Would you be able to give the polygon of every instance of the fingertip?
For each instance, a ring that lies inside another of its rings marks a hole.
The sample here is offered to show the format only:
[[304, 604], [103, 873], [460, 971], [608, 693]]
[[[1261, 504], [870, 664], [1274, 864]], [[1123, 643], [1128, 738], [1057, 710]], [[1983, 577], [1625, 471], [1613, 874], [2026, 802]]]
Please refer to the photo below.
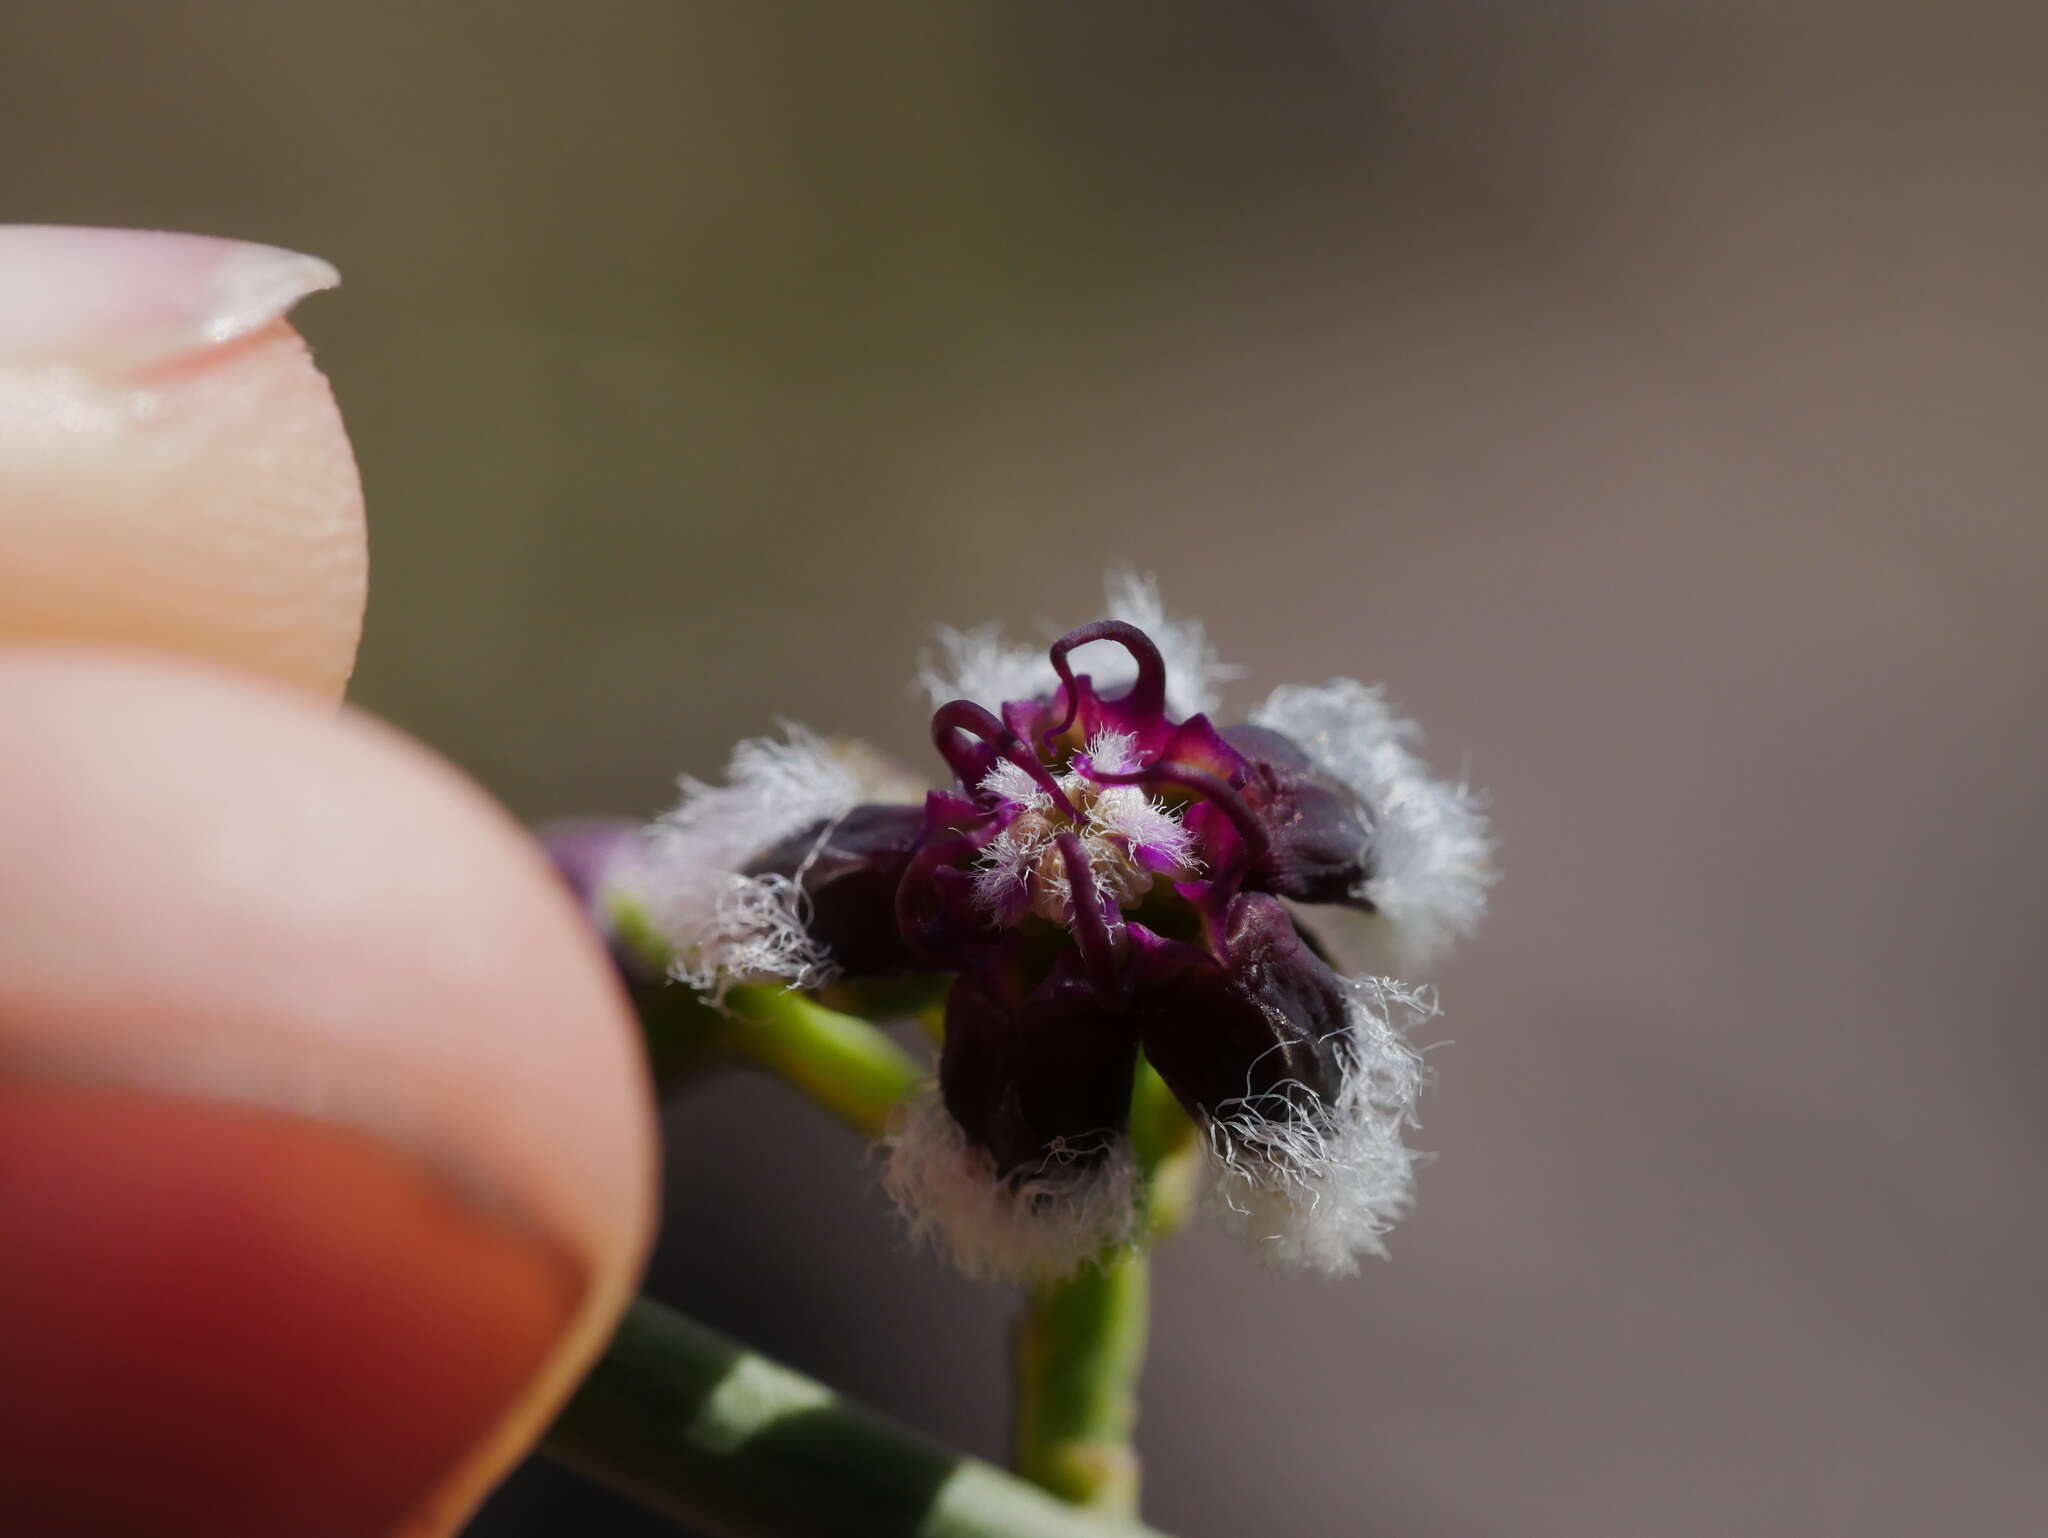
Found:
[[[635, 1028], [604, 951], [529, 838], [464, 777], [385, 727], [192, 663], [134, 653], [0, 648], [0, 705], [11, 734], [0, 777], [0, 1073], [43, 1096], [39, 1171], [0, 1190], [0, 1229], [36, 1233], [23, 1204], [37, 1204], [44, 1256], [60, 1256], [125, 1353], [169, 1352], [152, 1294], [168, 1287], [195, 1310], [177, 1338], [198, 1341], [168, 1378], [132, 1371], [137, 1403], [176, 1417], [178, 1380], [205, 1436], [203, 1377], [237, 1405], [321, 1381], [331, 1419], [271, 1412], [256, 1419], [285, 1443], [263, 1454], [267, 1468], [331, 1469], [334, 1452], [290, 1452], [355, 1434], [383, 1448], [378, 1395], [418, 1398], [426, 1381], [452, 1395], [434, 1415], [448, 1436], [398, 1439], [434, 1454], [433, 1492], [413, 1504], [417, 1533], [449, 1531], [532, 1440], [603, 1343], [637, 1278], [654, 1217], [653, 1106]], [[57, 1352], [59, 1372], [86, 1347], [27, 1331], [14, 1347]], [[228, 1233], [214, 1250], [177, 1251], [176, 1233]], [[331, 1304], [285, 1320], [286, 1301], [324, 1295]], [[161, 1235], [140, 1257], [127, 1242], [145, 1231]], [[82, 1195], [52, 1206], [66, 1180]], [[247, 1331], [275, 1327], [259, 1351]]]
[[579, 1259], [514, 1214], [481, 1209], [427, 1165], [357, 1130], [298, 1115], [104, 1084], [81, 1084], [0, 1070], [0, 1230], [8, 1235], [8, 1262], [0, 1267], [1, 1488], [12, 1529], [46, 1535], [136, 1533], [203, 1538], [381, 1538], [411, 1521], [414, 1531], [446, 1531], [459, 1517], [435, 1487], [481, 1444], [545, 1362], [583, 1304], [590, 1280]]

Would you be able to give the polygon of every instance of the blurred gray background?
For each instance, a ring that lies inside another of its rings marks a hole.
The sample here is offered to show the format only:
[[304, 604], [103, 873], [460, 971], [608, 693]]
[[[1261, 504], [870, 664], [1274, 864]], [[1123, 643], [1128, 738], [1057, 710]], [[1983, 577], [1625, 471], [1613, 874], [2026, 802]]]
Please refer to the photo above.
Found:
[[[348, 285], [301, 312], [355, 431], [373, 512], [374, 592], [356, 697], [460, 760], [524, 815], [652, 810], [778, 713], [918, 751], [909, 669], [932, 622], [1091, 618], [1104, 565], [1134, 560], [1265, 686], [1345, 672], [1385, 682], [1428, 727], [1435, 758], [1492, 788], [1508, 874], [1490, 930], [1448, 968], [1422, 1209], [1360, 1280], [1331, 1286], [1274, 1280], [1213, 1233], [1191, 1232], [1164, 1253], [1142, 1439], [1153, 1520], [1187, 1538], [1272, 1531], [1350, 1535], [2022, 1535], [2047, 1521], [2042, 902], [2048, 344], [2048, 13], [2033, 5], [1273, 4], [124, 3], [12, 0], [0, 9], [0, 219], [188, 228], [294, 245], [336, 260]], [[856, 1146], [767, 1083], [733, 1081], [676, 1106], [659, 1292], [828, 1380], [983, 1453], [1001, 1452], [1004, 1299], [904, 1251]], [[528, 1470], [492, 1504], [478, 1535], [662, 1530], [567, 1475]]]

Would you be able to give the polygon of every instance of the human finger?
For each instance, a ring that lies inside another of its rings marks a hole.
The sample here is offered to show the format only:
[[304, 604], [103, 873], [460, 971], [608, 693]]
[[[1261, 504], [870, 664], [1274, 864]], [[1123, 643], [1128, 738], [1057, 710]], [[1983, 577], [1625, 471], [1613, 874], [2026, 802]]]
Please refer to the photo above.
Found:
[[0, 1453], [0, 1501], [24, 1532], [348, 1537], [449, 1532], [535, 1435], [601, 1344], [636, 1278], [653, 1215], [653, 1116], [634, 1030], [605, 955], [533, 844], [469, 782], [397, 733], [289, 690], [177, 659], [57, 647], [0, 648], [0, 871]]

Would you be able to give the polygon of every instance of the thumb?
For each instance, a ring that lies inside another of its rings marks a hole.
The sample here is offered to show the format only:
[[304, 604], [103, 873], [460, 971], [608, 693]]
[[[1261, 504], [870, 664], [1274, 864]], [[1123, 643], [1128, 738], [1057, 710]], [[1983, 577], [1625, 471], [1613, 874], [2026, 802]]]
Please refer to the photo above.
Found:
[[0, 712], [10, 739], [0, 763], [0, 1486], [9, 1532], [359, 1538], [449, 1532], [538, 1432], [598, 1349], [634, 1282], [651, 1223], [655, 1139], [637, 1041], [606, 956], [537, 850], [478, 790], [395, 733], [287, 691], [182, 662], [46, 647], [0, 654]]
[[[280, 315], [333, 272], [309, 257], [195, 237], [0, 228], [0, 830], [0, 1505], [8, 1532], [361, 1538], [449, 1533], [535, 1435], [598, 1348], [630, 1289], [652, 1221], [653, 1131], [640, 1054], [607, 962], [533, 846], [470, 783], [391, 732], [324, 707], [346, 681], [360, 624], [365, 564], [359, 483], [332, 396]], [[110, 642], [234, 664], [239, 676], [206, 665], [53, 643]]]

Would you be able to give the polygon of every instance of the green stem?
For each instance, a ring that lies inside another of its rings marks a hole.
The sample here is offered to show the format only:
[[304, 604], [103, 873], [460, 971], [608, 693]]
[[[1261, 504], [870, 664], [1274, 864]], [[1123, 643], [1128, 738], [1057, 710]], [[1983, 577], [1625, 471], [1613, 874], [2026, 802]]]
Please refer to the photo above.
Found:
[[1180, 1228], [1192, 1209], [1200, 1166], [1197, 1128], [1159, 1075], [1141, 1055], [1135, 1080], [1130, 1117], [1131, 1137], [1139, 1168], [1147, 1240], [1155, 1240]]
[[812, 1101], [871, 1140], [882, 1137], [892, 1111], [916, 1089], [924, 1075], [918, 1064], [880, 1029], [858, 1018], [827, 1008], [802, 994], [758, 984], [734, 988], [726, 1001], [737, 1017], [727, 1035], [727, 1045], [745, 1058], [785, 1079]]
[[1034, 1289], [1013, 1333], [1013, 1464], [1019, 1473], [1070, 1502], [1106, 1512], [1133, 1514], [1137, 1508], [1140, 1468], [1130, 1440], [1137, 1416], [1137, 1390], [1146, 1348], [1149, 1313], [1149, 1243], [1178, 1225], [1186, 1213], [1195, 1161], [1195, 1129], [1155, 1071], [1141, 1060], [1134, 1088], [1130, 1123], [1146, 1223], [1136, 1247], [1109, 1254], [1063, 1281]]
[[[815, 1103], [869, 1139], [881, 1137], [891, 1111], [917, 1088], [923, 1074], [914, 1060], [868, 1020], [830, 1008], [811, 996], [766, 985], [746, 985], [730, 990], [723, 1013], [686, 987], [663, 980], [672, 958], [667, 943], [640, 904], [627, 892], [612, 897], [606, 914], [611, 931], [647, 979], [632, 989], [658, 1086], [666, 1090], [737, 1057], [784, 1078]], [[943, 980], [914, 974], [886, 986], [844, 989], [848, 1001], [870, 1013], [912, 1013], [942, 996]]]
[[[1076, 1506], [1127, 1516], [1135, 1514], [1140, 1466], [1129, 1441], [1137, 1415], [1137, 1384], [1145, 1353], [1149, 1306], [1147, 1245], [1183, 1221], [1193, 1190], [1195, 1130], [1155, 1071], [1140, 1061], [1129, 1118], [1145, 1219], [1137, 1247], [1106, 1255], [1073, 1278], [1034, 1290], [1013, 1334], [1013, 1461], [1020, 1474]], [[658, 1067], [672, 1062], [677, 1079], [721, 1059], [742, 1058], [783, 1078], [821, 1107], [869, 1139], [881, 1138], [893, 1113], [924, 1077], [916, 1062], [875, 1026], [803, 994], [752, 984], [731, 990], [726, 1001], [730, 1016], [718, 1016], [692, 997], [680, 1005], [653, 991], [639, 999]], [[845, 989], [843, 1002], [917, 1014], [936, 1037], [944, 985], [926, 978], [910, 980], [899, 992], [872, 995]], [[665, 966], [658, 939], [629, 904], [613, 914], [615, 927], [653, 971]], [[587, 1447], [607, 1451], [631, 1430], [631, 1417], [615, 1402], [623, 1428], [598, 1434]], [[630, 1384], [637, 1361], [630, 1355], [611, 1369], [613, 1377]], [[963, 1462], [961, 1478], [970, 1485], [995, 1473]], [[588, 1386], [575, 1403], [600, 1402], [603, 1390]], [[621, 1333], [622, 1343], [634, 1332], [638, 1312]], [[652, 1353], [640, 1330], [638, 1354]], [[850, 1531], [886, 1531], [857, 1523]], [[785, 1374], [784, 1388], [804, 1381]]]
[[1076, 1510], [985, 1464], [948, 1451], [664, 1306], [642, 1299], [631, 1308], [605, 1356], [564, 1410], [542, 1445], [548, 1454], [638, 1501], [720, 1538], [1156, 1538], [1149, 1530]]
[[1019, 1474], [1075, 1505], [1127, 1516], [1136, 1512], [1140, 1466], [1129, 1441], [1137, 1416], [1137, 1382], [1145, 1351], [1149, 1309], [1147, 1257], [1135, 1249], [1090, 1266], [1064, 1281], [1035, 1289], [1013, 1332], [1013, 1465]]

